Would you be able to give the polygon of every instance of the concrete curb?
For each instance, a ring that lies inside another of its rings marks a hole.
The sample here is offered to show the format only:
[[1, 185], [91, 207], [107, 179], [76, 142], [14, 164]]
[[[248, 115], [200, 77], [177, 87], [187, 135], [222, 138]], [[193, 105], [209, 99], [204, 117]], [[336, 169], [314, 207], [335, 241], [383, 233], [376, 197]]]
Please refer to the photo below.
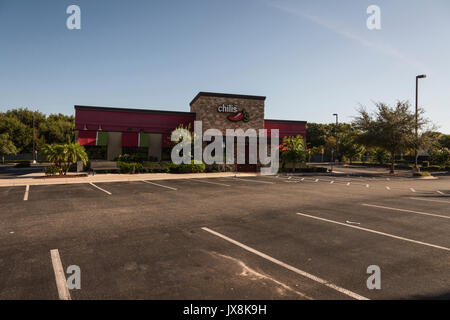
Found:
[[258, 174], [250, 173], [240, 173], [228, 172], [226, 173], [210, 173], [188, 174], [172, 174], [166, 173], [144, 174], [97, 174], [93, 176], [70, 178], [40, 179], [28, 178], [4, 179], [0, 179], [0, 187], [26, 186], [27, 185], [48, 185], [71, 184], [96, 183], [109, 182], [129, 182], [147, 180], [151, 181], [154, 180], [166, 180], [189, 179], [214, 178], [227, 177], [240, 177], [258, 176]]

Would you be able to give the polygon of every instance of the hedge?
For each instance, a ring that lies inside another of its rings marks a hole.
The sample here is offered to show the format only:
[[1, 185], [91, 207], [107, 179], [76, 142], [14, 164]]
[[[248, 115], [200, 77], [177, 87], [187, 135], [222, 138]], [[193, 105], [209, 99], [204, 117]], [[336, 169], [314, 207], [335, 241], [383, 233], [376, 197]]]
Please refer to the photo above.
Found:
[[328, 172], [328, 169], [324, 167], [307, 166], [307, 167], [300, 168], [295, 170], [296, 172], [311, 173], [324, 173]]
[[118, 168], [120, 173], [139, 173], [144, 172], [143, 165], [139, 163], [133, 162], [125, 162], [119, 161], [117, 162], [117, 166]]
[[167, 173], [168, 171], [168, 163], [166, 162], [157, 162], [145, 161], [143, 164], [144, 169], [146, 172], [153, 173]]
[[179, 173], [177, 174], [184, 173], [200, 173], [205, 172], [205, 164], [201, 163], [202, 164], [193, 164], [195, 163], [187, 164], [181, 164], [169, 163], [168, 168], [168, 172], [171, 173]]

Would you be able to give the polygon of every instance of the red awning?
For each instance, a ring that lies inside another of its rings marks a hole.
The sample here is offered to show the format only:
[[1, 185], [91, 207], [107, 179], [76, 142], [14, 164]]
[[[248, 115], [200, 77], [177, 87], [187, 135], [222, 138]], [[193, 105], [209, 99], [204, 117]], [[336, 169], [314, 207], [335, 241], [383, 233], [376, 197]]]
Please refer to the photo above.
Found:
[[87, 146], [95, 146], [96, 144], [97, 132], [95, 131], [79, 131], [78, 136], [78, 142], [80, 145]]
[[126, 132], [122, 133], [122, 147], [138, 147], [139, 139], [139, 134], [134, 132], [132, 133], [128, 132], [124, 133]]

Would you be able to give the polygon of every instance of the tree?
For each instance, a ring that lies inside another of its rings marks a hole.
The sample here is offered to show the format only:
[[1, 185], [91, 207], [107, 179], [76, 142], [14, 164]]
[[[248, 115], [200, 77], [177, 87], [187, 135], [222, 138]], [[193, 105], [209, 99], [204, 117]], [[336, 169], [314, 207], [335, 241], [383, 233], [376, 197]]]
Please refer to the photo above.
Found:
[[353, 161], [361, 159], [361, 157], [365, 151], [365, 148], [361, 145], [357, 143], [357, 136], [349, 135], [345, 136], [343, 136], [340, 140], [339, 147], [340, 145], [340, 155], [348, 159], [349, 160], [351, 165]]
[[63, 143], [74, 139], [74, 117], [61, 114], [52, 114], [47, 116], [37, 111], [33, 111], [21, 108], [19, 109], [13, 109], [0, 114], [0, 133], [8, 133], [18, 152], [25, 153], [31, 153], [33, 150], [33, 141], [38, 149], [48, 143]]
[[49, 144], [44, 146], [43, 149], [44, 153], [46, 156], [47, 161], [54, 163], [59, 169], [59, 174], [62, 175], [62, 174], [67, 175], [71, 165], [77, 161], [78, 158], [81, 161], [86, 165], [88, 158], [87, 154], [83, 146], [82, 146], [77, 143], [72, 143], [71, 142], [64, 144]]
[[2, 157], [2, 162], [4, 165], [4, 156], [7, 155], [15, 154], [17, 153], [17, 149], [14, 145], [12, 141], [11, 141], [8, 133], [2, 133], [4, 134], [0, 134], [0, 154]]
[[64, 160], [65, 166], [64, 168], [66, 176], [68, 172], [70, 167], [70, 166], [78, 160], [83, 162], [84, 165], [86, 165], [88, 158], [87, 154], [83, 146], [82, 146], [77, 143], [67, 143], [69, 144], [64, 144]]
[[440, 145], [442, 148], [446, 148], [450, 149], [450, 135], [448, 135], [442, 134], [438, 139], [438, 141]]
[[308, 149], [312, 149], [314, 147], [321, 147], [325, 145], [327, 141], [328, 136], [330, 136], [330, 125], [324, 124], [312, 123], [308, 123], [306, 129], [307, 145]]
[[390, 107], [383, 103], [376, 103], [376, 111], [374, 115], [370, 114], [362, 107], [359, 111], [359, 116], [355, 118], [354, 124], [356, 128], [360, 130], [362, 134], [358, 136], [358, 141], [366, 146], [383, 148], [390, 153], [391, 163], [390, 172], [395, 173], [395, 155], [401, 152], [409, 149], [414, 145], [415, 141], [414, 129], [415, 127], [415, 114], [409, 110], [410, 106], [408, 102], [404, 102], [398, 101], [395, 107]]
[[61, 114], [57, 115], [51, 115], [44, 121], [39, 124], [38, 129], [41, 144], [46, 143], [64, 143], [68, 141], [73, 141], [74, 137], [74, 120], [73, 116], [70, 117]]
[[388, 160], [389, 162], [390, 157], [389, 153], [384, 149], [380, 148], [376, 148], [374, 151], [374, 155], [373, 156], [377, 163], [381, 165], [385, 164]]
[[32, 140], [33, 134], [32, 129], [28, 127], [16, 118], [9, 116], [5, 115], [5, 116], [0, 117], [0, 135], [5, 133], [9, 135], [10, 139], [13, 143], [17, 150], [17, 152], [32, 152]]
[[297, 136], [285, 137], [284, 136], [283, 141], [279, 148], [281, 152], [281, 158], [285, 161], [292, 161], [293, 165], [292, 172], [295, 172], [295, 167], [298, 162], [305, 162], [307, 157], [304, 140], [302, 136], [298, 135]]
[[338, 126], [339, 136], [338, 144], [339, 150], [339, 155], [341, 158], [344, 157], [350, 160], [350, 163], [361, 158], [362, 154], [365, 152], [365, 148], [357, 142], [359, 132], [350, 124], [343, 123]]
[[42, 149], [46, 157], [46, 160], [55, 164], [59, 169], [59, 174], [62, 174], [64, 158], [64, 154], [63, 145], [61, 144], [46, 144]]

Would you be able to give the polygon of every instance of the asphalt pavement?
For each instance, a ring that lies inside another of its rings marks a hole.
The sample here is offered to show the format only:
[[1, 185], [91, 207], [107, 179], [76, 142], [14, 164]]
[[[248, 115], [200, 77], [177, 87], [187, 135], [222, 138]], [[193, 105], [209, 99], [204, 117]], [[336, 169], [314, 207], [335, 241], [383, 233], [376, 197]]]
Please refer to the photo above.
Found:
[[[81, 271], [81, 288], [67, 291], [71, 299], [364, 299], [450, 299], [450, 177], [441, 177], [436, 180], [418, 180], [409, 178], [308, 176], [280, 177], [222, 177], [207, 179], [189, 179], [0, 187], [0, 299], [61, 299], [61, 279], [68, 280], [71, 273], [54, 274], [58, 262], [65, 272], [69, 266], [78, 266]], [[368, 289], [369, 266], [379, 266], [381, 273], [381, 289]], [[57, 249], [59, 260], [49, 253]]]

